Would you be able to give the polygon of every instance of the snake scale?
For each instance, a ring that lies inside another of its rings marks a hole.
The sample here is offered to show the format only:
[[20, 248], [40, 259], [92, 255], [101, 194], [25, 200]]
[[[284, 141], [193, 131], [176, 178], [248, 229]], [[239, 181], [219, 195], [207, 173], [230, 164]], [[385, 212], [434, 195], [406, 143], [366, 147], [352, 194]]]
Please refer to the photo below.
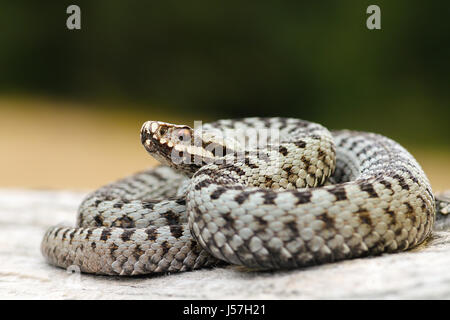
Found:
[[429, 181], [420, 166], [409, 152], [391, 139], [377, 134], [344, 130], [330, 132], [319, 124], [293, 118], [244, 118], [233, 120], [221, 120], [193, 129], [187, 126], [154, 121], [145, 122], [141, 130], [141, 141], [148, 153], [161, 162], [159, 166], [107, 185], [89, 194], [80, 205], [76, 227], [54, 226], [47, 230], [41, 245], [41, 251], [50, 264], [65, 268], [76, 266], [83, 272], [110, 275], [135, 275], [193, 270], [226, 262], [258, 269], [289, 269], [390, 252], [398, 252], [417, 246], [429, 236], [435, 221], [436, 212], [445, 213], [447, 202], [435, 200]]

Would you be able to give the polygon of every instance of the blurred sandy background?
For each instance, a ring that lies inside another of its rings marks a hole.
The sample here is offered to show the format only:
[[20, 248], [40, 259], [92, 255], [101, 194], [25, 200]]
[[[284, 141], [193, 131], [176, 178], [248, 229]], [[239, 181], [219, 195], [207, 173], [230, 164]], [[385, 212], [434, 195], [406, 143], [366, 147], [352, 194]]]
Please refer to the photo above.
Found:
[[[230, 1], [225, 3], [171, 1], [150, 4], [140, 1], [99, 1], [43, 2], [19, 1], [0, 4], [0, 177], [0, 188], [54, 188], [91, 189], [155, 164], [140, 145], [139, 131], [143, 122], [150, 119], [190, 124], [195, 120], [209, 121], [214, 119], [248, 116], [291, 116], [318, 122], [332, 129], [345, 128], [378, 132], [393, 138], [409, 149], [422, 165], [430, 179], [434, 190], [450, 189], [450, 144], [449, 35], [446, 21], [450, 3], [443, 1], [376, 1], [382, 12], [382, 31], [368, 31], [365, 25], [367, 1], [294, 2], [269, 2], [247, 3]], [[65, 28], [66, 9], [69, 4], [78, 4], [82, 11], [82, 30], [70, 31]]]
[[[93, 107], [86, 105], [61, 109], [61, 104], [66, 102], [40, 99], [38, 103], [33, 99], [1, 98], [0, 103], [2, 114], [0, 121], [0, 144], [3, 155], [0, 160], [1, 187], [54, 188], [86, 189], [95, 188], [105, 183], [151, 166], [155, 165], [156, 161], [149, 157], [140, 143], [139, 134], [140, 127], [146, 119], [161, 119], [175, 122], [192, 124], [194, 119], [177, 117], [156, 111], [124, 112], [113, 109], [108, 112], [100, 111]], [[436, 148], [414, 147], [409, 149], [421, 164], [431, 180], [434, 190], [450, 189], [450, 152]], [[34, 108], [38, 105], [39, 109]]]

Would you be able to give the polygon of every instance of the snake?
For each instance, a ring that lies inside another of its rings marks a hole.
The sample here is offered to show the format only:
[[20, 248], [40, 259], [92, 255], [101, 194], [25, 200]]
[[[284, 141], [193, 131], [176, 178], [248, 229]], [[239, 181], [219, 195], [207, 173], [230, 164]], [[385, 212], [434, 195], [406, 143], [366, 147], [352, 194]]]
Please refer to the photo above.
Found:
[[443, 220], [449, 211], [450, 196], [438, 198], [433, 194], [428, 178], [419, 164], [409, 152], [398, 143], [380, 134], [347, 130], [330, 131], [320, 124], [300, 119], [275, 117], [267, 118], [254, 117], [250, 118], [216, 120], [194, 128], [160, 121], [145, 121], [140, 132], [141, 142], [148, 153], [161, 163], [157, 166], [106, 185], [88, 194], [79, 206], [76, 226], [56, 225], [46, 231], [41, 244], [41, 251], [48, 263], [63, 268], [77, 267], [83, 273], [126, 276], [186, 271], [229, 264], [262, 270], [293, 269], [357, 258], [404, 251], [424, 243], [431, 233], [436, 220]]

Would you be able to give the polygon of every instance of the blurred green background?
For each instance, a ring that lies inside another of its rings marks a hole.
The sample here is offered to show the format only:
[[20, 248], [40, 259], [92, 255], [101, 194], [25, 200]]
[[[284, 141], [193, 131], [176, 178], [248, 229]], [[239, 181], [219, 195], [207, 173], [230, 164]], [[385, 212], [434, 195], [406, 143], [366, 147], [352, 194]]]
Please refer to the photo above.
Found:
[[[148, 119], [191, 123], [195, 119], [207, 121], [222, 118], [249, 116], [290, 116], [318, 122], [331, 129], [344, 128], [378, 132], [397, 140], [410, 150], [424, 167], [435, 189], [450, 188], [450, 132], [449, 128], [450, 110], [450, 43], [448, 18], [450, 1], [383, 1], [183, 1], [19, 1], [0, 3], [0, 113], [0, 147], [4, 155], [0, 161], [1, 187], [92, 188], [152, 164], [139, 144], [139, 128]], [[366, 9], [371, 3], [381, 7], [381, 30], [368, 30]], [[66, 9], [72, 3], [81, 7], [81, 30], [68, 30]]]

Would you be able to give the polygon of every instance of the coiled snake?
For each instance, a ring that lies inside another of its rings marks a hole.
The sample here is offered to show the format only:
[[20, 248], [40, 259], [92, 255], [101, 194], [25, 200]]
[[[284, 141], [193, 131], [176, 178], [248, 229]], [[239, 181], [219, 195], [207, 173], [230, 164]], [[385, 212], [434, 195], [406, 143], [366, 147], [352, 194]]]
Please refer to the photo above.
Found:
[[[42, 253], [51, 264], [61, 267], [77, 266], [82, 272], [113, 275], [135, 275], [159, 272], [185, 271], [226, 262], [261, 269], [288, 269], [389, 252], [402, 251], [416, 246], [424, 241], [430, 233], [435, 220], [436, 202], [426, 175], [413, 157], [397, 143], [379, 134], [350, 131], [329, 131], [318, 124], [291, 118], [246, 118], [237, 120], [222, 120], [205, 125], [200, 129], [154, 121], [145, 122], [141, 130], [141, 140], [146, 150], [163, 165], [134, 175], [103, 187], [88, 195], [80, 206], [76, 227], [54, 226], [47, 231], [41, 245]], [[438, 201], [440, 213], [445, 213], [447, 202]]]

